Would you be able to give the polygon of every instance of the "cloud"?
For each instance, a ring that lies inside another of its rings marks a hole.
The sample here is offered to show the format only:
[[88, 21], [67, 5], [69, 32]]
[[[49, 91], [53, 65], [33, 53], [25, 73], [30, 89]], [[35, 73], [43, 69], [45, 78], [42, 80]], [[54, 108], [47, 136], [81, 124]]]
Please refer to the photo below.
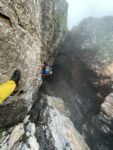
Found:
[[67, 0], [68, 4], [69, 4], [68, 15], [68, 27], [71, 28], [75, 25], [76, 25], [84, 18], [91, 16], [95, 17], [99, 17], [113, 15], [113, 0]]

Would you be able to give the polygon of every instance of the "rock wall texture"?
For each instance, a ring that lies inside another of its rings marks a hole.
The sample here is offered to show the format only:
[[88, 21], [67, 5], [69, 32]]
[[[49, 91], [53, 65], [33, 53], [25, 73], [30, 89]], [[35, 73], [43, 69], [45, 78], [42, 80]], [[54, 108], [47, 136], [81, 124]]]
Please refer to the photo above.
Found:
[[92, 129], [89, 133], [89, 141], [88, 141], [90, 144], [91, 145], [96, 142], [95, 147], [91, 146], [91, 149], [97, 149], [101, 150], [102, 148], [102, 150], [106, 149], [111, 150], [113, 149], [113, 145], [112, 141], [113, 135], [113, 130], [112, 126], [113, 122], [113, 93], [112, 93], [108, 95], [105, 99], [104, 103], [101, 105], [100, 112], [93, 118], [92, 123]]
[[[10, 79], [13, 72], [18, 67], [22, 73], [22, 77], [16, 90], [0, 107], [0, 149], [3, 150], [90, 150], [113, 150], [113, 126], [113, 95], [112, 91], [113, 87], [113, 42], [113, 17], [106, 17], [101, 19], [89, 18], [82, 21], [79, 26], [72, 29], [69, 33], [62, 47], [62, 43], [66, 34], [67, 4], [64, 0], [1, 0], [0, 4], [0, 84]], [[43, 81], [43, 83], [39, 93], [39, 88], [42, 83], [41, 75], [43, 62], [46, 61], [53, 65], [54, 58], [61, 47], [61, 51], [58, 55], [54, 64], [54, 74]]]
[[102, 18], [88, 18], [82, 21], [78, 27], [73, 28], [71, 32], [67, 38], [67, 42], [69, 38], [69, 43], [68, 43], [64, 46], [64, 50], [68, 44], [67, 50], [69, 53], [71, 49], [72, 50], [74, 54], [77, 61], [82, 65], [84, 76], [87, 81], [91, 87], [95, 91], [96, 97], [96, 103], [95, 104], [89, 112], [89, 117], [90, 116], [93, 109], [95, 110], [95, 114], [92, 115], [92, 117], [91, 122], [86, 121], [88, 125], [84, 125], [83, 128], [85, 132], [84, 136], [87, 142], [91, 149], [96, 149], [103, 150], [107, 149], [112, 150], [113, 148], [112, 140], [113, 136], [113, 127], [112, 129], [113, 118], [112, 111], [113, 107], [112, 103], [113, 99], [112, 95], [113, 81], [113, 66], [112, 68], [113, 60], [113, 30], [112, 32], [113, 24], [113, 17], [106, 17]]
[[[106, 89], [106, 93], [108, 90], [108, 94], [109, 92], [112, 87], [113, 81], [113, 47], [113, 30], [112, 32], [113, 24], [113, 17], [108, 17], [110, 16], [99, 19], [95, 18], [88, 18], [83, 20], [78, 27], [72, 29], [71, 33], [71, 40], [70, 37], [69, 36], [70, 42], [72, 40], [74, 44], [72, 44], [74, 49], [76, 49], [76, 53], [78, 49], [79, 50], [78, 55], [79, 58], [83, 63], [85, 65], [95, 74], [95, 78], [93, 78], [91, 77], [89, 81], [96, 88], [102, 87], [100, 92], [104, 97], [103, 91], [105, 87]], [[86, 72], [87, 74], [87, 69]], [[99, 77], [99, 81], [98, 79]]]
[[62, 0], [21, 0], [2, 0], [0, 3], [0, 83], [7, 81], [11, 76], [14, 70], [18, 68], [21, 70], [22, 76], [16, 91], [16, 94], [8, 98], [6, 104], [3, 104], [0, 109], [0, 115], [1, 119], [0, 123], [0, 127], [7, 126], [11, 125], [23, 119], [28, 111], [30, 110], [37, 96], [35, 94], [42, 82], [41, 75], [42, 66], [44, 61], [50, 61], [51, 64], [54, 57], [58, 50], [58, 46], [61, 44], [65, 37], [66, 31], [67, 7], [67, 3]]
[[106, 17], [98, 19], [94, 18], [89, 18], [82, 21], [78, 27], [74, 27], [68, 34], [60, 52], [58, 54], [54, 64], [54, 68], [52, 77], [46, 80], [41, 88], [43, 92], [49, 95], [59, 97], [63, 99], [65, 104], [69, 110], [71, 119], [73, 121], [74, 125], [79, 132], [84, 138], [91, 150], [113, 150], [113, 145], [112, 141], [113, 137], [113, 130], [112, 126], [113, 122], [113, 116], [112, 112], [113, 106], [113, 97], [112, 91], [113, 81], [112, 76], [113, 78], [112, 68], [113, 58], [112, 56], [113, 52], [112, 41], [112, 37], [113, 17]]
[[69, 118], [69, 110], [65, 108], [62, 100], [53, 96], [49, 96], [45, 94], [39, 93], [39, 88], [42, 83], [41, 74], [44, 61], [46, 61], [52, 65], [55, 57], [59, 50], [65, 37], [67, 29], [66, 25], [67, 15], [67, 3], [63, 0], [2, 0], [0, 3], [0, 48], [1, 46], [0, 55], [0, 84], [8, 80], [9, 80], [14, 70], [19, 68], [22, 74], [21, 79], [15, 93], [8, 98], [0, 107], [0, 149], [3, 150], [76, 150], [87, 150], [89, 149], [82, 136], [78, 132], [75, 128], [72, 122]]
[[80, 135], [76, 129], [75, 129], [73, 124], [69, 118], [67, 117], [68, 113], [66, 110], [62, 100], [58, 98], [49, 96], [47, 95], [43, 95], [41, 94], [38, 100], [38, 101], [34, 106], [32, 110], [31, 116], [27, 116], [24, 120], [23, 123], [18, 124], [17, 126], [13, 127], [5, 133], [4, 132], [4, 136], [5, 137], [0, 140], [1, 144], [1, 150], [6, 150], [4, 149], [11, 150], [9, 149], [16, 150], [65, 150], [89, 150], [88, 146], [85, 144], [84, 140]]

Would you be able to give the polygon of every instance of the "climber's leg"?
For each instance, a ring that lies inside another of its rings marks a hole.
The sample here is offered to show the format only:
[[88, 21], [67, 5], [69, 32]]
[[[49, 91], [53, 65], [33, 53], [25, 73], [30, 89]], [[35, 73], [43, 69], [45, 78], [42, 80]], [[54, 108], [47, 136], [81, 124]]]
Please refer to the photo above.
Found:
[[2, 104], [6, 99], [7, 98], [12, 94], [15, 89], [18, 82], [20, 78], [21, 74], [20, 70], [15, 70], [11, 78], [12, 79], [6, 82], [1, 85], [0, 86], [0, 104]]

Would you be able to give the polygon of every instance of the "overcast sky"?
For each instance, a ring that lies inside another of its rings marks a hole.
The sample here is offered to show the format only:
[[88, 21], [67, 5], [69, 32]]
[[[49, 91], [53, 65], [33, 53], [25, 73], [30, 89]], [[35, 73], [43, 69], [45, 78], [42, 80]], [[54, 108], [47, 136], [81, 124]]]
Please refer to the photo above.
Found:
[[113, 0], [65, 0], [67, 1], [69, 5], [68, 10], [68, 25], [69, 29], [73, 27], [73, 26], [78, 24], [82, 19], [90, 16], [99, 17], [104, 16], [113, 15]]

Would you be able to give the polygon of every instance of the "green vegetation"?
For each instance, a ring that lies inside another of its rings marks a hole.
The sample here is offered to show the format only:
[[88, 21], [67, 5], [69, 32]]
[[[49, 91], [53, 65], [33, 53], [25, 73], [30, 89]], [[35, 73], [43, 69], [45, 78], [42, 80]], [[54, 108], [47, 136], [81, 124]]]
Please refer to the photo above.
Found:
[[3, 134], [3, 132], [7, 131], [6, 130], [6, 128], [0, 128], [0, 140], [2, 138]]

